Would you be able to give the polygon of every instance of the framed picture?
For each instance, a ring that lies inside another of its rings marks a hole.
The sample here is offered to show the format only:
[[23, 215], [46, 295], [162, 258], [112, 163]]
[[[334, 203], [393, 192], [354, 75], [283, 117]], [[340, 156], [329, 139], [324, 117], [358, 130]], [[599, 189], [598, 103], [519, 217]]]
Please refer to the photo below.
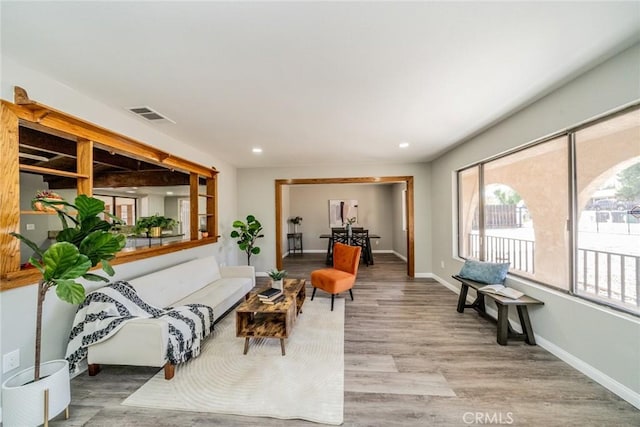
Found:
[[336, 227], [342, 227], [346, 224], [348, 219], [355, 218], [354, 223], [357, 223], [358, 211], [358, 200], [353, 200], [335, 199], [333, 200], [329, 200], [329, 225], [331, 228]]

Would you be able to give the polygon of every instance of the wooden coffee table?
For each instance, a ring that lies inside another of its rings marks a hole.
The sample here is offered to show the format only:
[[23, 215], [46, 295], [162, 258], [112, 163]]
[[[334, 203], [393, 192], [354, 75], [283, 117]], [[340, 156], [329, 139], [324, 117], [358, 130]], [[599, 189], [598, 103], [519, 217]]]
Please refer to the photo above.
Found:
[[285, 356], [284, 339], [288, 338], [291, 333], [297, 317], [300, 313], [306, 296], [305, 285], [305, 279], [285, 279], [283, 286], [285, 297], [283, 301], [271, 305], [262, 303], [257, 295], [253, 294], [236, 308], [236, 336], [245, 338], [244, 352], [245, 356], [248, 351], [250, 338], [280, 338], [282, 356]]

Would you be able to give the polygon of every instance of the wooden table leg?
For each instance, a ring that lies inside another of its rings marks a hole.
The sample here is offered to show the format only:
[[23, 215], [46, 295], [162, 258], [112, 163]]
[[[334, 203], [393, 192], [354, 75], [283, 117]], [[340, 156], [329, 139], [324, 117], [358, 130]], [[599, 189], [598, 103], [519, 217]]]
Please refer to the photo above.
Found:
[[498, 310], [497, 327], [497, 340], [498, 344], [503, 345], [507, 345], [509, 321], [508, 320], [508, 306], [495, 302]]
[[466, 299], [468, 291], [468, 285], [462, 284], [461, 283], [461, 287], [458, 302], [457, 310], [459, 313], [463, 313], [466, 303]]
[[249, 338], [247, 337], [245, 338], [244, 353], [242, 354], [246, 355], [248, 351], [249, 345]]
[[280, 340], [282, 355], [283, 356], [285, 356], [285, 349], [284, 340], [282, 337]]
[[517, 305], [517, 310], [522, 329], [525, 336], [525, 342], [530, 345], [534, 345], [536, 344], [534, 335], [531, 323], [528, 314], [528, 310], [526, 305], [521, 306]]

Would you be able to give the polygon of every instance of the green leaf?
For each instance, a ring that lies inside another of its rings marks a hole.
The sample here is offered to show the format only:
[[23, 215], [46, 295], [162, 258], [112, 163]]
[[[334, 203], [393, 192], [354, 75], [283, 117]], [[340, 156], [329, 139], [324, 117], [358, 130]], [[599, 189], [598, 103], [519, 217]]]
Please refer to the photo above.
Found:
[[80, 195], [76, 197], [75, 202], [78, 212], [78, 218], [80, 222], [87, 218], [91, 217], [95, 217], [106, 209], [103, 201], [95, 198], [84, 195]]
[[43, 252], [39, 249], [38, 245], [34, 242], [18, 233], [11, 232], [10, 234], [23, 242], [31, 249], [32, 249], [39, 258], [43, 258]]
[[109, 279], [99, 275], [91, 273], [87, 273], [81, 277], [83, 277], [85, 279], [92, 281], [98, 281], [109, 282]]
[[36, 267], [43, 275], [45, 270], [43, 265], [42, 265], [41, 261], [36, 259], [32, 257], [29, 258], [29, 263]]
[[115, 273], [114, 269], [106, 259], [102, 259], [104, 260], [101, 260], [103, 272], [104, 270], [109, 276], [113, 276]]
[[246, 250], [248, 246], [248, 243], [240, 241], [238, 243], [240, 249], [242, 250]]
[[96, 266], [101, 260], [108, 260], [113, 258], [114, 254], [124, 247], [125, 237], [119, 234], [118, 235], [103, 231], [94, 231], [83, 239], [79, 247], [80, 252], [89, 258], [92, 266]]
[[237, 220], [233, 222], [233, 227], [235, 228], [239, 228], [244, 227], [244, 223], [242, 221], [238, 220]]
[[81, 254], [73, 244], [66, 242], [56, 242], [44, 252], [43, 261], [45, 268], [43, 275], [44, 280], [47, 281], [62, 279], [75, 279], [85, 274], [91, 266], [91, 262], [86, 256]]
[[73, 228], [66, 228], [59, 232], [56, 238], [57, 242], [69, 242], [77, 246], [78, 246], [84, 237], [84, 233], [82, 233], [79, 229]]
[[239, 237], [240, 236], [238, 232], [235, 230], [234, 229], [231, 233], [230, 237], [235, 238]]
[[246, 218], [248, 223], [250, 223], [256, 221], [255, 217], [252, 215], [248, 215]]
[[260, 253], [260, 249], [259, 247], [255, 247], [251, 249], [251, 253], [254, 254], [258, 254]]
[[99, 230], [106, 231], [110, 230], [111, 226], [109, 223], [96, 216], [85, 218], [80, 222], [80, 229], [86, 234]]
[[72, 304], [79, 304], [83, 302], [85, 298], [85, 289], [81, 284], [77, 283], [73, 280], [56, 280], [56, 293], [59, 298], [64, 301], [68, 302]]

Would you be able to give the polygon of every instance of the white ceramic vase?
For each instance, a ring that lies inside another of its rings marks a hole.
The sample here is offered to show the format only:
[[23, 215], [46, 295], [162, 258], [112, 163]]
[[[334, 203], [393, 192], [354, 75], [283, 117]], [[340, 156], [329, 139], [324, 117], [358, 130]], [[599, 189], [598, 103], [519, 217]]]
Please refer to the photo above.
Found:
[[[33, 383], [34, 367], [27, 368], [8, 378], [2, 385], [2, 421], [4, 426], [37, 426], [48, 423], [48, 421], [67, 409], [70, 403], [70, 385], [69, 366], [67, 361], [63, 359], [46, 362], [41, 364], [40, 373], [41, 379]], [[48, 413], [45, 421], [45, 392], [48, 388]]]
[[283, 289], [283, 279], [279, 280], [272, 280], [272, 288], [278, 289], [281, 290]]

